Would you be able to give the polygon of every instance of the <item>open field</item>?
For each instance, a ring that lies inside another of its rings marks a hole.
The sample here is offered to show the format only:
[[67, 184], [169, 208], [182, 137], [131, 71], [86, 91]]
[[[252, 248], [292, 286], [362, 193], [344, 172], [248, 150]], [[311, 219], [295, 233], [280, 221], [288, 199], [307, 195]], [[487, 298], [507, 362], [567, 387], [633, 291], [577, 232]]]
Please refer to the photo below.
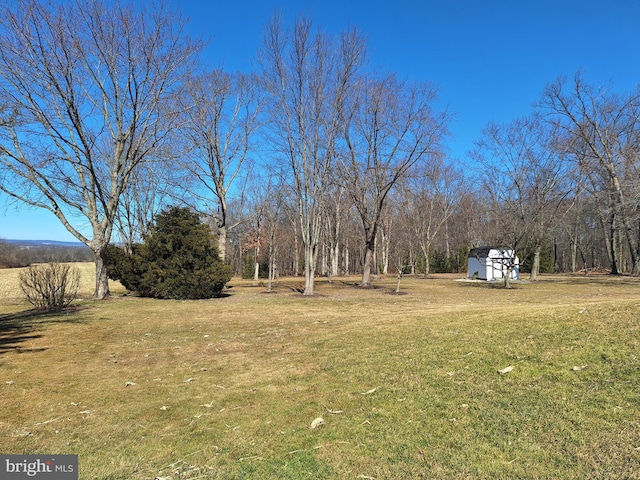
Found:
[[[484, 283], [457, 282], [455, 275], [436, 275], [428, 280], [404, 277], [401, 295], [391, 295], [396, 278], [378, 279], [370, 291], [355, 287], [356, 277], [334, 279], [331, 285], [320, 278], [316, 297], [306, 299], [292, 290], [303, 281], [284, 278], [272, 294], [250, 282], [234, 279], [225, 298], [202, 301], [162, 301], [124, 296], [116, 284], [112, 301], [91, 301], [92, 269], [85, 265], [84, 299], [75, 309], [59, 314], [34, 314], [20, 297], [14, 270], [0, 270], [0, 453], [78, 453], [81, 479], [352, 479], [640, 479], [640, 278], [600, 276], [543, 276], [540, 282], [504, 290]], [[317, 417], [323, 417], [323, 426], [309, 428]], [[497, 371], [512, 366], [508, 374]]]

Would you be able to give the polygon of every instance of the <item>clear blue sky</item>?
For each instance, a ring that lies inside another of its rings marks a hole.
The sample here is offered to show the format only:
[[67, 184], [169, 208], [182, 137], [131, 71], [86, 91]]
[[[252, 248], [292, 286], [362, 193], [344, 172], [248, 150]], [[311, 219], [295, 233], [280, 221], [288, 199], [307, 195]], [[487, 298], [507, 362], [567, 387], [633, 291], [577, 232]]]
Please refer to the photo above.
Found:
[[[210, 40], [206, 53], [207, 61], [213, 66], [223, 65], [230, 70], [250, 70], [256, 49], [260, 46], [262, 31], [266, 21], [276, 12], [281, 12], [287, 21], [292, 21], [298, 13], [306, 14], [326, 30], [337, 33], [345, 28], [356, 26], [368, 37], [371, 62], [411, 79], [429, 81], [439, 86], [442, 105], [457, 113], [451, 125], [450, 154], [462, 162], [488, 121], [508, 122], [516, 117], [530, 113], [532, 103], [538, 99], [545, 85], [561, 75], [571, 77], [581, 68], [589, 84], [612, 85], [614, 91], [628, 92], [640, 83], [640, 0], [438, 0], [415, 1], [349, 0], [285, 1], [233, 0], [170, 0], [190, 21], [189, 30], [192, 35], [201, 35]], [[1, 208], [0, 213], [0, 238], [68, 240], [73, 239], [51, 214]]]

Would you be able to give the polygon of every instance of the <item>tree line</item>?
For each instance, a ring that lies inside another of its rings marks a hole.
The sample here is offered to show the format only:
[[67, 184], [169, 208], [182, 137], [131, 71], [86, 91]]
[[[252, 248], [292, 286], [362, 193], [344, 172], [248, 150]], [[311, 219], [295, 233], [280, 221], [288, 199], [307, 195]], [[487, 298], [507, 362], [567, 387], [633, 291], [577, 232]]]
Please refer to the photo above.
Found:
[[15, 241], [11, 242], [0, 239], [0, 268], [8, 268], [25, 267], [35, 263], [50, 263], [88, 262], [93, 260], [91, 251], [83, 245], [69, 245], [52, 243], [20, 241]]
[[556, 272], [601, 269], [615, 273], [640, 274], [640, 230], [638, 178], [638, 90], [624, 94], [588, 84], [580, 72], [572, 79], [556, 79], [547, 86], [528, 115], [505, 124], [489, 123], [466, 159], [451, 158], [446, 151], [452, 114], [438, 106], [438, 87], [427, 82], [413, 82], [371, 64], [365, 36], [355, 28], [332, 35], [301, 15], [289, 26], [276, 16], [265, 25], [253, 72], [231, 72], [205, 65], [202, 55], [205, 43], [186, 34], [186, 22], [179, 12], [160, 2], [137, 5], [83, 1], [42, 3], [36, 0], [19, 0], [0, 6], [0, 189], [14, 200], [50, 210], [74, 236], [92, 250], [96, 266], [96, 298], [109, 296], [106, 266], [107, 246], [116, 240], [132, 247], [148, 233], [156, 215], [169, 206], [187, 206], [200, 214], [216, 233], [220, 255], [237, 273], [272, 280], [279, 274], [304, 275], [304, 294], [313, 295], [315, 275], [362, 274], [361, 285], [370, 286], [375, 273], [399, 272], [464, 271], [467, 253], [473, 246], [494, 245], [514, 249], [526, 262], [534, 280], [542, 267]]

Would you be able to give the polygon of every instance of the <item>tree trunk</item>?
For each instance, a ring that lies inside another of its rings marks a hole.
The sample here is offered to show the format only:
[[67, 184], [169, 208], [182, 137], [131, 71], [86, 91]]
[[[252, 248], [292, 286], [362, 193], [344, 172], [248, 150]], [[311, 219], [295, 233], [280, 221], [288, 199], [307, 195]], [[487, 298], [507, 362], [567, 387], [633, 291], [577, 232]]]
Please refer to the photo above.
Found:
[[530, 276], [530, 281], [537, 281], [540, 267], [541, 246], [536, 244], [534, 251], [534, 255], [532, 263], [531, 271]]
[[294, 276], [299, 276], [300, 268], [299, 262], [300, 254], [299, 242], [297, 224], [298, 223], [294, 222], [294, 255], [293, 264]]
[[218, 225], [219, 232], [218, 237], [218, 250], [220, 259], [225, 263], [226, 255], [227, 233], [227, 229], [226, 225]]
[[[638, 255], [638, 245], [635, 240], [633, 233], [633, 229], [626, 212], [621, 208], [626, 204], [626, 199], [621, 186], [615, 169], [610, 162], [608, 169], [615, 195], [616, 208], [618, 207], [616, 218], [622, 226], [623, 232], [620, 232], [620, 246], [618, 251], [622, 253], [622, 239], [623, 233], [628, 246], [629, 254], [631, 258], [631, 268], [632, 274], [637, 275], [640, 273], [640, 258]], [[617, 228], [618, 232], [621, 229]]]
[[336, 241], [336, 243], [330, 247], [330, 276], [334, 277], [339, 275], [339, 247]]
[[95, 259], [96, 279], [96, 283], [94, 295], [94, 298], [101, 300], [105, 299], [110, 296], [109, 283], [107, 273], [107, 249], [106, 245], [97, 251], [94, 251]]
[[270, 260], [269, 263], [268, 282], [268, 290], [267, 288], [268, 293], [272, 293], [272, 285], [274, 274], [274, 264], [272, 260]]
[[425, 257], [425, 265], [424, 278], [428, 278], [428, 277], [430, 273], [430, 262], [429, 258], [430, 250], [430, 244], [428, 243], [422, 245], [422, 250]]
[[378, 227], [374, 221], [373, 225], [365, 226], [364, 230], [365, 234], [365, 252], [361, 286], [367, 288], [371, 287], [371, 277], [375, 267], [375, 250]]
[[403, 275], [403, 268], [404, 267], [400, 266], [397, 276], [397, 282], [396, 286], [395, 293], [399, 293], [400, 291], [400, 285]]
[[388, 274], [389, 259], [390, 243], [390, 234], [384, 228], [380, 230], [381, 234], [381, 256], [382, 270], [382, 274]]
[[313, 245], [309, 246], [305, 245], [304, 251], [305, 255], [305, 286], [304, 290], [303, 295], [308, 296], [314, 296], [315, 272], [317, 257], [317, 245]]
[[345, 243], [343, 251], [343, 263], [344, 269], [343, 267], [344, 275], [348, 276], [350, 273], [349, 256], [349, 252], [348, 243]]
[[445, 249], [445, 254], [447, 271], [451, 271], [450, 265], [451, 249], [450, 245], [449, 222], [447, 218], [444, 223], [444, 227]]
[[411, 270], [410, 274], [415, 277], [416, 275], [416, 256], [413, 248], [410, 248], [409, 253], [410, 264]]
[[367, 242], [365, 257], [365, 262], [364, 262], [362, 278], [361, 285], [363, 287], [371, 287], [371, 276], [374, 258], [374, 249], [373, 242]]
[[506, 273], [504, 277], [504, 287], [507, 289], [511, 288], [511, 271], [512, 269], [508, 267], [506, 270]]
[[577, 269], [577, 258], [578, 242], [577, 238], [572, 237], [571, 240], [570, 256], [571, 260], [571, 273], [575, 273]]
[[276, 254], [277, 250], [276, 241], [276, 230], [274, 222], [270, 222], [270, 230], [269, 239], [270, 237], [268, 252], [269, 265], [268, 280], [268, 292], [271, 293], [272, 291], [272, 283], [276, 276], [277, 267], [276, 262]]
[[260, 268], [259, 259], [259, 251], [260, 253], [259, 247], [255, 249], [255, 255], [254, 276], [254, 283], [257, 283], [259, 279], [259, 266]]
[[618, 264], [619, 259], [618, 254], [616, 238], [616, 223], [615, 218], [611, 214], [609, 221], [608, 250], [609, 250], [611, 266], [611, 270], [610, 274], [615, 275], [619, 275]]

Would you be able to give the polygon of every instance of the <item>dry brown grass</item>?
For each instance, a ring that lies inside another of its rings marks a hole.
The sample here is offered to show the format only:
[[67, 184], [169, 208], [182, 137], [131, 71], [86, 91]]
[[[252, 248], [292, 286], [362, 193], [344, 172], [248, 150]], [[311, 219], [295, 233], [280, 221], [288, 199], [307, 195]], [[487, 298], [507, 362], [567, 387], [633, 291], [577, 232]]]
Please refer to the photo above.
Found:
[[[519, 285], [508, 291], [484, 283], [456, 282], [456, 275], [436, 275], [430, 279], [404, 278], [401, 295], [392, 294], [396, 278], [378, 278], [373, 289], [359, 289], [355, 277], [318, 281], [316, 298], [304, 298], [294, 291], [300, 279], [283, 279], [271, 295], [263, 287], [235, 279], [225, 298], [202, 301], [163, 301], [117, 296], [107, 302], [81, 301], [75, 309], [57, 315], [29, 314], [25, 302], [14, 296], [0, 298], [0, 451], [15, 453], [78, 453], [82, 479], [219, 478], [615, 478], [630, 478], [640, 467], [640, 397], [640, 298], [637, 278], [550, 276], [535, 284]], [[85, 294], [92, 295], [91, 267], [87, 267]], [[326, 424], [316, 429], [307, 428], [320, 415]], [[496, 370], [511, 364], [516, 368], [506, 376]], [[0, 271], [2, 283], [15, 272]], [[584, 371], [572, 372], [573, 365], [588, 365]]]
[[[14, 268], [12, 269], [0, 269], [0, 302], [4, 303], [11, 302], [15, 302], [19, 303], [23, 298], [23, 294], [20, 289], [19, 282], [19, 277], [24, 268]], [[70, 265], [78, 269], [81, 275], [81, 281], [78, 294], [83, 298], [90, 298], [93, 294], [95, 287], [95, 266], [91, 263], [71, 263]], [[116, 282], [110, 282], [110, 287], [115, 294], [122, 293], [124, 290], [120, 284]]]

